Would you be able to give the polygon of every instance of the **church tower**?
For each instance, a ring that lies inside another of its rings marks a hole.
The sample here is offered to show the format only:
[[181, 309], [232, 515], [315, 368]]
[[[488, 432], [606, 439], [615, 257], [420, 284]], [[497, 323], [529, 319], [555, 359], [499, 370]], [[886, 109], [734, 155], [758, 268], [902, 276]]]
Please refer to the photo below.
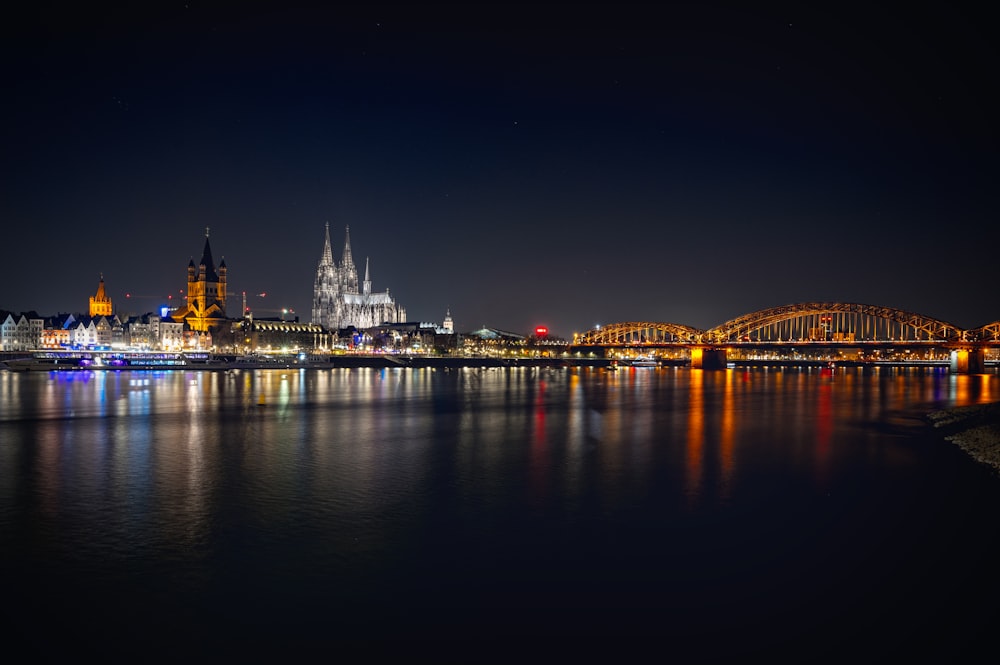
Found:
[[106, 295], [105, 284], [102, 273], [101, 275], [98, 288], [96, 294], [89, 299], [89, 314], [91, 317], [112, 316], [112, 300]]
[[192, 258], [187, 267], [187, 303], [172, 314], [173, 320], [186, 322], [191, 330], [203, 332], [218, 328], [226, 322], [227, 268], [223, 258], [217, 270], [212, 255], [209, 239], [209, 230], [206, 226], [204, 249], [200, 263], [196, 266]]
[[326, 223], [324, 246], [318, 266], [314, 284], [314, 295], [311, 322], [329, 329], [336, 328], [339, 322], [338, 303], [338, 297], [341, 292], [338, 270], [333, 258], [329, 232], [329, 223]]
[[349, 231], [349, 225], [345, 230], [345, 243], [340, 267], [341, 269], [341, 288], [344, 293], [358, 293], [358, 277], [357, 270], [352, 255]]

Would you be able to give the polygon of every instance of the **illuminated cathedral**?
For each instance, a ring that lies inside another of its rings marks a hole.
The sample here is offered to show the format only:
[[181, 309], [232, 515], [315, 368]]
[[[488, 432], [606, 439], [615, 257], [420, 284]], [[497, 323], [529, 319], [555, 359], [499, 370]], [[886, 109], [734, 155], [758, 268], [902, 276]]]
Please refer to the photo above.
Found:
[[345, 231], [346, 235], [341, 261], [338, 265], [332, 256], [328, 222], [325, 231], [325, 243], [316, 274], [311, 322], [329, 329], [341, 329], [352, 327], [363, 329], [374, 327], [386, 323], [399, 323], [405, 321], [406, 313], [404, 308], [396, 303], [388, 290], [372, 294], [368, 260], [366, 257], [364, 279], [359, 290], [358, 274], [352, 255], [348, 226]]

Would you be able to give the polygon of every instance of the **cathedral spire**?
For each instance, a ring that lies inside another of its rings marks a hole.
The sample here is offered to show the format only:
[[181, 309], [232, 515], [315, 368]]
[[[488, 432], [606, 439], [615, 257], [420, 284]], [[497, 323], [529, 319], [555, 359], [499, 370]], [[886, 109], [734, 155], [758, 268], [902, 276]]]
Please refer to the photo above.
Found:
[[325, 225], [325, 235], [324, 246], [321, 257], [320, 265], [334, 265], [334, 261], [332, 255], [332, 251], [329, 230], [329, 221]]
[[351, 248], [349, 229], [349, 225], [345, 227], [345, 241], [341, 263], [342, 267], [346, 269], [354, 266]]
[[353, 260], [349, 231], [349, 226], [345, 226], [345, 243], [343, 251], [342, 260], [339, 269], [342, 289], [347, 293], [358, 293], [358, 275], [356, 266]]
[[363, 285], [363, 294], [368, 296], [371, 292], [371, 283], [369, 269], [369, 259], [370, 258], [366, 257], [366, 261], [365, 274]]

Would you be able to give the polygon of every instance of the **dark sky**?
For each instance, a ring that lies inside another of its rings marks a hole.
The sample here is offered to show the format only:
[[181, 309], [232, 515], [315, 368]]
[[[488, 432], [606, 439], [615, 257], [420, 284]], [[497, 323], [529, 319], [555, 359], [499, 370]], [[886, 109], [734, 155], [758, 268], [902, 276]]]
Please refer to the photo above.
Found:
[[131, 9], [101, 3], [39, 4], [3, 20], [2, 197], [4, 279], [0, 283], [0, 308], [51, 313], [85, 310], [102, 272], [117, 309], [146, 311], [185, 288], [187, 260], [200, 255], [208, 225], [215, 259], [226, 258], [231, 292], [245, 291], [261, 317], [287, 307], [308, 322], [325, 222], [329, 222], [338, 260], [347, 224], [359, 273], [370, 256], [374, 291], [389, 288], [414, 320], [440, 322], [449, 307], [460, 332], [485, 325], [525, 333], [541, 323], [565, 338], [598, 324], [632, 320], [665, 321], [707, 328], [756, 309], [805, 301], [828, 300], [892, 306], [971, 327], [998, 320], [998, 51], [985, 8], [953, 3], [755, 3], [364, 5], [318, 9], [292, 3], [215, 5], [191, 1], [137, 4]]

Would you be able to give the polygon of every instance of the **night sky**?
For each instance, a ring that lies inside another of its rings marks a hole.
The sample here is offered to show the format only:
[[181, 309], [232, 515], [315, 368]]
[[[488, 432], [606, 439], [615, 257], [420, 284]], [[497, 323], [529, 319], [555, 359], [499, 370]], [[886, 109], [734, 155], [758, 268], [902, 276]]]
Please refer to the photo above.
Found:
[[[998, 46], [985, 3], [858, 3], [704, 3], [520, 5], [516, 3], [297, 8], [295, 3], [211, 5], [191, 0], [177, 3], [35, 4], [3, 19], [2, 197], [4, 279], [0, 283], [0, 308], [48, 315], [85, 310], [102, 274], [118, 312], [149, 312], [186, 287], [186, 263], [201, 256], [207, 226], [216, 261], [225, 257], [232, 294], [246, 291], [258, 316], [275, 316], [285, 307], [310, 320], [313, 283], [327, 221], [338, 261], [347, 224], [359, 274], [369, 256], [374, 291], [390, 290], [413, 320], [440, 322], [449, 308], [460, 333], [487, 326], [524, 333], [543, 323], [561, 337], [615, 321], [665, 321], [707, 328], [756, 309], [807, 301], [859, 302], [916, 311], [968, 328], [1000, 319], [998, 287]], [[233, 294], [228, 314], [238, 316], [241, 298]]]

